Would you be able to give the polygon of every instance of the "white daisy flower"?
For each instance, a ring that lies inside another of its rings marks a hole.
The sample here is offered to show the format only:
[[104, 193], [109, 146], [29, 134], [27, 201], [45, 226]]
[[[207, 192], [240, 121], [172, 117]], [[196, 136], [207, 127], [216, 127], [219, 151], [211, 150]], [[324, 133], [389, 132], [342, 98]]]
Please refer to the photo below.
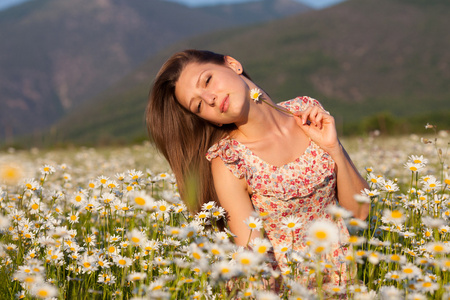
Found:
[[400, 290], [392, 286], [382, 286], [380, 289], [380, 293], [381, 299], [387, 299], [392, 300], [403, 299], [403, 292]]
[[133, 272], [127, 275], [127, 281], [137, 281], [144, 280], [147, 276], [147, 274], [143, 272]]
[[40, 283], [33, 286], [31, 290], [31, 294], [36, 297], [43, 299], [46, 299], [59, 296], [58, 295], [58, 289], [54, 286], [50, 284], [43, 282], [45, 283]]
[[293, 216], [284, 217], [281, 221], [281, 229], [286, 230], [289, 232], [290, 232], [294, 231], [302, 226], [302, 223], [300, 222], [300, 218], [292, 215]]
[[262, 94], [261, 93], [260, 89], [256, 88], [252, 89], [251, 88], [250, 95], [251, 99], [255, 101], [256, 102], [260, 101], [260, 99], [259, 99]]
[[250, 216], [243, 222], [251, 229], [249, 230], [259, 230], [263, 227], [262, 220], [256, 217]]
[[397, 209], [398, 210], [393, 210], [385, 209], [383, 212], [383, 222], [395, 224], [401, 224], [405, 221], [406, 217], [405, 213], [401, 210]]
[[97, 282], [100, 283], [106, 284], [107, 285], [111, 285], [115, 284], [116, 281], [116, 277], [114, 275], [106, 273], [103, 273], [99, 274]]
[[250, 243], [250, 247], [252, 248], [254, 252], [261, 254], [264, 254], [273, 247], [269, 240], [265, 239], [255, 238]]
[[413, 279], [416, 277], [420, 276], [422, 273], [420, 269], [418, 267], [411, 263], [407, 263], [409, 264], [404, 265], [401, 270], [400, 272], [402, 280], [403, 279]]
[[448, 244], [440, 242], [433, 242], [425, 245], [425, 247], [426, 251], [432, 254], [437, 255], [442, 254], [446, 254], [450, 252], [450, 248], [448, 245]]
[[337, 243], [339, 238], [339, 231], [335, 223], [329, 221], [323, 220], [319, 220], [314, 222], [308, 230], [307, 236], [309, 240], [313, 241], [314, 243], [325, 244], [330, 244]]
[[352, 216], [352, 212], [349, 211], [342, 207], [335, 205], [331, 205], [327, 207], [327, 212], [333, 216], [333, 218], [337, 219], [340, 218], [348, 218]]
[[213, 278], [222, 278], [226, 280], [227, 280], [238, 274], [239, 270], [238, 266], [234, 264], [230, 263], [230, 261], [228, 261], [224, 260], [214, 264], [212, 267], [212, 274]]

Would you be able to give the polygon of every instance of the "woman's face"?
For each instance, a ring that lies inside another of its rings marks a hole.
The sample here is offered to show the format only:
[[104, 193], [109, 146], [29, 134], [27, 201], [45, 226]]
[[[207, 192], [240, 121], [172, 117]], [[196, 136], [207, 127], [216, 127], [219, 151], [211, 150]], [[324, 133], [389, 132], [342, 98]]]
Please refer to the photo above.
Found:
[[224, 124], [237, 123], [243, 116], [249, 100], [249, 92], [248, 79], [242, 75], [242, 67], [240, 63], [228, 56], [224, 65], [219, 65], [211, 63], [189, 63], [183, 70], [175, 86], [175, 95], [181, 105], [189, 111], [214, 124]]

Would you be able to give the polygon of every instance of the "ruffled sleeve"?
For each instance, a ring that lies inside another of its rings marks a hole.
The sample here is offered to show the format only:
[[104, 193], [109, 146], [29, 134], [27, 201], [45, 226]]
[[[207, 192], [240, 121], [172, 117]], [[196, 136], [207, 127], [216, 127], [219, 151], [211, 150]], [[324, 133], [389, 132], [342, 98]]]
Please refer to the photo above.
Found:
[[239, 149], [239, 145], [233, 140], [229, 138], [224, 138], [209, 148], [206, 155], [206, 159], [210, 161], [218, 156], [222, 160], [227, 167], [236, 177], [240, 179], [246, 176], [248, 169], [244, 161], [240, 155]]
[[297, 97], [291, 100], [290, 100], [277, 104], [286, 108], [292, 112], [302, 111], [306, 109], [311, 106], [317, 106], [323, 109], [323, 107], [319, 101], [313, 98], [306, 96], [300, 96], [302, 97]]

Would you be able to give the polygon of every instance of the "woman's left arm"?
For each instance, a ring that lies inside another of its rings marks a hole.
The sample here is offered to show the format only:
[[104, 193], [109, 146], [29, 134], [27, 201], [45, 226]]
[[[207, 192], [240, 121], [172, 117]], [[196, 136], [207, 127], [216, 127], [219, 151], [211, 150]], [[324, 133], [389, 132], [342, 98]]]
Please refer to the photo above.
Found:
[[296, 113], [294, 116], [298, 125], [305, 133], [309, 137], [324, 150], [328, 152], [334, 161], [337, 178], [337, 195], [340, 205], [346, 209], [352, 212], [355, 217], [362, 219], [366, 219], [369, 213], [370, 205], [369, 203], [360, 204], [354, 198], [354, 194], [360, 194], [363, 189], [368, 187], [367, 183], [357, 170], [344, 148], [338, 140], [336, 131], [334, 118], [327, 112], [318, 106], [310, 106], [304, 111]]

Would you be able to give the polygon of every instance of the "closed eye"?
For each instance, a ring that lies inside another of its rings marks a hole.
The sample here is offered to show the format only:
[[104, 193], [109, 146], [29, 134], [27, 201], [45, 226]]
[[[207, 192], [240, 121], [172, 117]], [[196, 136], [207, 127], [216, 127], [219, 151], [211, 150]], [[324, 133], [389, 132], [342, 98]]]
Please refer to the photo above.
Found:
[[199, 101], [197, 108], [197, 113], [200, 113], [201, 105], [202, 101]]
[[212, 76], [209, 76], [206, 81], [206, 87], [208, 85], [211, 80]]

